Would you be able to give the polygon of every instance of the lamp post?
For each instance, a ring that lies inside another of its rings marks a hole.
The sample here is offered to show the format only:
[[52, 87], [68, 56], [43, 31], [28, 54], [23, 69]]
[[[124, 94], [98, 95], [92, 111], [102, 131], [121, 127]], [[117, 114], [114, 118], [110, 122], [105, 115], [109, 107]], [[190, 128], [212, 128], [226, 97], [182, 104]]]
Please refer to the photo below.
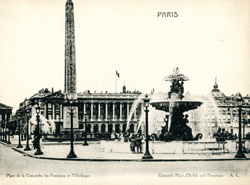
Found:
[[87, 113], [85, 113], [84, 116], [85, 120], [85, 124], [84, 129], [85, 127], [85, 142], [84, 140], [83, 146], [88, 146], [87, 139]]
[[40, 144], [40, 114], [39, 116], [40, 112], [40, 107], [38, 101], [35, 107], [37, 115], [36, 114], [37, 120], [37, 136], [34, 137], [37, 137], [33, 140], [36, 140], [37, 144], [37, 148], [36, 146], [37, 149], [35, 153], [33, 154], [36, 155], [41, 155], [44, 153], [41, 151]]
[[67, 97], [66, 101], [66, 105], [70, 106], [69, 107], [70, 112], [69, 113], [71, 117], [71, 139], [70, 152], [67, 157], [68, 158], [77, 158], [77, 156], [74, 152], [74, 147], [73, 140], [74, 142], [73, 127], [73, 122], [74, 108], [77, 104], [77, 100], [71, 99], [70, 101]]
[[29, 146], [29, 121], [30, 111], [28, 108], [26, 111], [27, 124], [26, 133], [27, 131], [26, 136], [26, 146], [24, 150], [25, 151], [30, 151], [31, 150]]
[[21, 138], [20, 133], [21, 135], [20, 122], [20, 114], [18, 111], [17, 113], [18, 126], [19, 136], [19, 142], [16, 148], [23, 148], [23, 146], [21, 144]]
[[5, 127], [5, 119], [2, 120], [3, 124], [3, 137], [2, 141], [5, 143], [6, 142], [5, 135], [6, 130]]
[[3, 130], [2, 125], [3, 125], [1, 121], [1, 127], [0, 125], [1, 132], [1, 136], [0, 140], [3, 141]]
[[147, 94], [145, 96], [144, 102], [145, 110], [146, 118], [145, 116], [146, 128], [146, 148], [144, 156], [143, 155], [142, 159], [153, 159], [153, 158], [150, 153], [149, 150], [149, 144], [148, 139], [149, 141], [148, 128], [148, 114], [149, 110], [148, 109], [149, 105], [149, 101], [150, 101]]
[[239, 109], [239, 137], [238, 135], [239, 141], [239, 145], [237, 153], [235, 156], [235, 158], [246, 158], [246, 157], [242, 151], [242, 142], [241, 138], [242, 140], [241, 135], [241, 116], [243, 101], [242, 95], [239, 92], [236, 96], [237, 101]]
[[245, 117], [246, 113], [245, 110], [242, 110], [243, 120], [242, 119], [243, 125], [243, 135], [242, 137], [244, 140], [245, 136], [245, 121], [246, 123]]
[[10, 130], [9, 119], [7, 118], [8, 131], [7, 134], [8, 132], [8, 137], [7, 144], [11, 144], [10, 137]]
[[7, 134], [6, 131], [7, 133], [6, 128], [7, 130], [6, 125], [6, 120], [2, 120], [4, 121], [4, 143], [7, 143]]
[[61, 126], [60, 128], [61, 122], [61, 117], [57, 118], [59, 119], [58, 126], [58, 142], [62, 142], [60, 136], [61, 128], [60, 130]]
[[164, 118], [164, 121], [166, 125], [166, 127], [165, 131], [168, 132], [168, 121], [167, 114]]

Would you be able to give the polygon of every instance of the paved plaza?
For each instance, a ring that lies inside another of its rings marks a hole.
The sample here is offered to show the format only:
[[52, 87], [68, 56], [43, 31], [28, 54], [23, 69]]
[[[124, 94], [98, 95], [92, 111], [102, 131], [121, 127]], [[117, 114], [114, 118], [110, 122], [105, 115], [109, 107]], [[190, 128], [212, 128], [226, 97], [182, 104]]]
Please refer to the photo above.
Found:
[[[141, 159], [144, 153], [134, 153], [133, 155], [129, 148], [129, 143], [127, 152], [105, 152], [101, 150], [100, 145], [100, 141], [89, 141], [89, 146], [82, 146], [83, 141], [78, 141], [74, 142], [74, 151], [78, 158], [71, 159], [67, 159], [67, 155], [69, 154], [70, 150], [70, 142], [68, 141], [57, 143], [59, 142], [41, 142], [41, 150], [43, 151], [43, 155], [34, 155], [35, 151], [33, 148], [32, 140], [31, 139], [29, 145], [32, 150], [30, 151], [23, 151], [26, 145], [26, 141], [21, 141], [23, 148], [16, 148], [18, 142], [18, 138], [16, 137], [11, 139], [11, 144], [1, 143], [10, 147], [14, 150], [30, 157], [45, 159], [71, 160], [78, 160], [101, 161], [142, 161]], [[234, 159], [235, 153], [231, 153], [213, 154], [209, 153], [205, 154], [167, 154], [155, 153], [151, 155], [155, 158], [151, 161], [187, 161], [198, 160], [196, 161], [202, 160], [206, 161], [213, 160], [213, 161], [220, 160], [241, 160], [243, 159]], [[247, 158], [243, 160], [250, 160], [250, 154], [245, 154]]]
[[[118, 181], [121, 184], [151, 184], [155, 182], [162, 184], [175, 184], [192, 183], [196, 182], [200, 184], [215, 184], [228, 182], [246, 184], [249, 182], [250, 170], [250, 160], [213, 160], [206, 161], [202, 160], [198, 161], [186, 161], [176, 160], [168, 161], [140, 162], [136, 160], [127, 161], [123, 160], [119, 161], [109, 160], [94, 161], [56, 160], [34, 158], [24, 154], [14, 151], [12, 148], [15, 144], [10, 147], [4, 144], [0, 144], [0, 174], [1, 184], [11, 184], [15, 183], [24, 184], [32, 184], [30, 183], [41, 184], [55, 183], [64, 184], [68, 183], [81, 184], [117, 184]], [[142, 154], [117, 154], [97, 152], [98, 144], [90, 142], [90, 146], [82, 148], [81, 144], [76, 144], [75, 146], [78, 159], [88, 159], [86, 158], [95, 159], [115, 159], [121, 158], [128, 159], [140, 159]], [[69, 144], [57, 145], [50, 145], [43, 145], [43, 157], [55, 154], [54, 158], [62, 157], [65, 159], [69, 151]], [[163, 156], [174, 159], [174, 155], [154, 155], [154, 158], [162, 158]], [[36, 151], [32, 150], [31, 155]], [[229, 156], [223, 157], [229, 159]], [[25, 146], [24, 141], [22, 146]], [[48, 152], [50, 148], [52, 151]], [[17, 178], [19, 174], [21, 177]], [[175, 159], [179, 157], [175, 156]], [[23, 149], [18, 150], [23, 151]]]

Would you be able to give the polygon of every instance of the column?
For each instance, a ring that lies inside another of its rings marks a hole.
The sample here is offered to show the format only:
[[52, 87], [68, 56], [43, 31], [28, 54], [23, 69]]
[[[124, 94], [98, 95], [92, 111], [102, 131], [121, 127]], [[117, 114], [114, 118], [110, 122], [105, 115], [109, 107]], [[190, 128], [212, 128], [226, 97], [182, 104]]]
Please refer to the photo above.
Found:
[[87, 113], [86, 112], [86, 103], [83, 102], [83, 114]]
[[123, 105], [120, 101], [120, 120], [122, 120], [122, 105]]
[[62, 104], [58, 105], [60, 106], [60, 112], [59, 115], [61, 119], [62, 117]]
[[89, 124], [91, 125], [90, 129], [91, 127], [90, 131], [91, 129], [91, 134], [95, 133], [94, 132], [94, 124]]
[[121, 122], [120, 124], [120, 134], [122, 134], [123, 128], [123, 124]]
[[230, 112], [230, 123], [232, 127], [233, 119], [233, 112], [232, 114], [233, 109], [231, 107]]
[[98, 120], [100, 120], [100, 102], [98, 102]]
[[108, 118], [108, 103], [106, 101], [105, 106], [105, 120], [109, 119]]
[[101, 123], [98, 123], [98, 132], [101, 133]]
[[112, 129], [112, 133], [115, 133], [115, 123], [111, 124], [113, 125]]
[[93, 118], [93, 102], [91, 102], [91, 117], [90, 119], [92, 122]]
[[108, 132], [108, 123], [106, 123], [105, 126], [105, 132]]
[[127, 103], [127, 120], [129, 117], [129, 103]]
[[115, 118], [115, 102], [113, 102], [113, 116], [112, 114], [113, 117], [113, 121]]
[[137, 109], [137, 107], [134, 112], [134, 120], [137, 120], [137, 111], [136, 113]]
[[51, 118], [53, 121], [54, 117], [54, 112], [55, 106], [54, 108], [54, 103], [51, 103], [51, 109], [52, 107], [51, 114]]
[[54, 121], [56, 118], [56, 113], [55, 104], [53, 104], [53, 108], [54, 116]]
[[[84, 123], [84, 119], [85, 121], [85, 114], [84, 103], [82, 103], [83, 110], [83, 114], [82, 112], [83, 116], [82, 119]], [[84, 124], [83, 122], [83, 126]]]
[[[44, 114], [46, 118], [47, 120], [48, 118], [48, 113], [47, 115], [48, 106], [47, 102], [44, 102], [45, 105], [44, 110]], [[31, 109], [31, 111], [32, 111], [32, 110]]]

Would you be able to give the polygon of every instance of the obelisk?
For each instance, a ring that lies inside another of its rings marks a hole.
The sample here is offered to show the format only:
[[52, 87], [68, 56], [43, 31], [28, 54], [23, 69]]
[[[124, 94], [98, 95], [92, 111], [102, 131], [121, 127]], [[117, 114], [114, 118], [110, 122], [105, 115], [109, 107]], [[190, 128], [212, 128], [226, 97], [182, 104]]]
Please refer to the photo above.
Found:
[[[73, 0], [67, 0], [65, 7], [65, 73], [64, 90], [65, 98], [72, 100], [77, 99], [76, 86], [76, 70], [75, 49], [75, 37], [74, 16], [74, 5], [72, 1]], [[68, 106], [64, 106], [64, 128], [70, 128], [70, 117], [69, 113], [70, 111]], [[78, 122], [78, 107], [74, 106], [73, 127], [73, 128], [77, 128], [79, 127]]]
[[76, 96], [76, 70], [75, 51], [75, 37], [74, 18], [74, 6], [72, 0], [67, 0], [65, 7], [65, 82], [64, 93], [71, 97], [72, 96]]

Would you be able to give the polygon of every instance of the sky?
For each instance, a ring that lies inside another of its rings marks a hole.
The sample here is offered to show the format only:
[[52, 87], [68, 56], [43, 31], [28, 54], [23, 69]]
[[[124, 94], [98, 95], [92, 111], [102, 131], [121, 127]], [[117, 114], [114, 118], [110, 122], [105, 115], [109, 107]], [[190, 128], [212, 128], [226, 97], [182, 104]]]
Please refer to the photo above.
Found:
[[[191, 95], [206, 95], [212, 90], [216, 76], [220, 90], [227, 95], [235, 94], [240, 91], [244, 96], [250, 93], [250, 85], [249, 78], [250, 66], [249, 62], [250, 56], [250, 2], [246, 0], [209, 1], [201, 0], [144, 0], [130, 0], [126, 1], [118, 0], [73, 0], [74, 4], [77, 81], [77, 92], [82, 92], [87, 90], [100, 92], [104, 91], [115, 92], [116, 70], [121, 75], [117, 80], [117, 88], [119, 93], [124, 83], [129, 91], [138, 90], [144, 93], [150, 93], [152, 89], [163, 92], [169, 91], [170, 82], [165, 82], [162, 78], [173, 73], [173, 69], [178, 66], [181, 72], [191, 79], [184, 84], [185, 92], [189, 91]], [[13, 107], [15, 111], [24, 99], [30, 97], [41, 89], [46, 88], [63, 91], [64, 85], [64, 52], [65, 30], [65, 6], [66, 0], [0, 0], [0, 102]], [[158, 17], [158, 12], [177, 12], [178, 17]]]

